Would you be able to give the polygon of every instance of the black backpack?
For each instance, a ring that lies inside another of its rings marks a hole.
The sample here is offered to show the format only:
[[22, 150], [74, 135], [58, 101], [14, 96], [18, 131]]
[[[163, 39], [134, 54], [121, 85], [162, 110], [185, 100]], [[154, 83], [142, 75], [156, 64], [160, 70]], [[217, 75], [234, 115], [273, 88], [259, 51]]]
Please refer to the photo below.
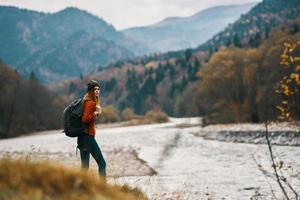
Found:
[[63, 113], [63, 117], [64, 131], [65, 135], [71, 137], [77, 137], [82, 134], [84, 133], [84, 124], [82, 123], [83, 105], [83, 100], [81, 99], [77, 99], [79, 100], [74, 101], [68, 106], [64, 109]]

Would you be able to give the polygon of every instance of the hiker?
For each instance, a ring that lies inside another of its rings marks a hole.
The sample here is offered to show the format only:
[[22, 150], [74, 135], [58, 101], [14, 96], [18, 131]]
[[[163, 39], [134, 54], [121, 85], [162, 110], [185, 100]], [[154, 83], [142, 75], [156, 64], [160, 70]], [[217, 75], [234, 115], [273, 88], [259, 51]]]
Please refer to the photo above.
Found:
[[89, 159], [91, 154], [96, 161], [98, 165], [98, 170], [100, 178], [106, 181], [106, 163], [104, 159], [100, 149], [95, 139], [96, 130], [95, 127], [95, 123], [96, 117], [101, 114], [100, 100], [99, 98], [100, 88], [100, 84], [96, 81], [92, 80], [87, 83], [87, 92], [83, 98], [83, 107], [82, 122], [85, 128], [85, 133], [79, 136], [77, 142], [79, 150], [80, 150], [81, 164], [82, 169], [89, 169]]

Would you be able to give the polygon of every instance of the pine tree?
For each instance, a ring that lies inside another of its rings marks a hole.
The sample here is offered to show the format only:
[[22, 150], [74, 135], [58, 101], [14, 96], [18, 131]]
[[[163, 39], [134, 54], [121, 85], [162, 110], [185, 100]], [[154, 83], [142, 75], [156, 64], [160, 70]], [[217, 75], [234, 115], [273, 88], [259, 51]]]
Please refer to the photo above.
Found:
[[157, 84], [164, 79], [164, 71], [162, 66], [160, 65], [155, 71], [155, 80], [156, 84]]
[[238, 35], [236, 34], [235, 33], [233, 40], [234, 47], [235, 46], [239, 48], [243, 47], [242, 46], [241, 42]]
[[174, 80], [172, 79], [174, 79], [176, 75], [176, 70], [175, 72], [174, 66], [169, 63], [169, 75], [170, 79]]
[[295, 34], [299, 32], [299, 28], [297, 24], [294, 24], [293, 27], [292, 34]]
[[181, 93], [182, 92], [186, 86], [188, 82], [185, 76], [184, 76], [181, 81], [180, 88]]
[[185, 61], [188, 62], [192, 57], [192, 53], [193, 53], [192, 49], [187, 49], [184, 51], [185, 57]]
[[34, 72], [32, 71], [31, 71], [29, 80], [30, 79], [32, 81], [38, 81], [38, 80]]

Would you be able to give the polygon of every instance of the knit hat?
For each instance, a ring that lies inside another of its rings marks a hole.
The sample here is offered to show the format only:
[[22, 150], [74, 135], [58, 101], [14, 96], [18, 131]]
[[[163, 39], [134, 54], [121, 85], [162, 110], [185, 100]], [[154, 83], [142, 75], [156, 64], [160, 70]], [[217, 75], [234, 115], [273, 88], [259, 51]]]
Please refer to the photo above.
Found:
[[90, 91], [91, 90], [96, 86], [100, 87], [100, 85], [97, 81], [93, 80], [90, 80], [87, 84], [87, 91]]

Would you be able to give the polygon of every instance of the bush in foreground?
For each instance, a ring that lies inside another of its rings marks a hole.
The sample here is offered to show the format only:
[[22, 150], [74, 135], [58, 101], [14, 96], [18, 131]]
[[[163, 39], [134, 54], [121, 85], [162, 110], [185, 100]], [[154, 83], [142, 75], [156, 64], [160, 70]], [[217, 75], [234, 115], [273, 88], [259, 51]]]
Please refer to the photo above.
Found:
[[103, 183], [98, 177], [94, 177], [87, 173], [79, 170], [72, 169], [68, 169], [62, 166], [47, 162], [32, 162], [25, 160], [20, 160], [2, 159], [0, 162], [0, 199], [6, 200], [15, 199], [30, 200], [51, 199], [74, 200], [78, 199], [111, 200], [120, 200], [118, 199], [126, 200], [137, 199], [146, 200], [147, 198], [140, 190], [131, 188], [125, 185], [123, 186], [115, 186]]

